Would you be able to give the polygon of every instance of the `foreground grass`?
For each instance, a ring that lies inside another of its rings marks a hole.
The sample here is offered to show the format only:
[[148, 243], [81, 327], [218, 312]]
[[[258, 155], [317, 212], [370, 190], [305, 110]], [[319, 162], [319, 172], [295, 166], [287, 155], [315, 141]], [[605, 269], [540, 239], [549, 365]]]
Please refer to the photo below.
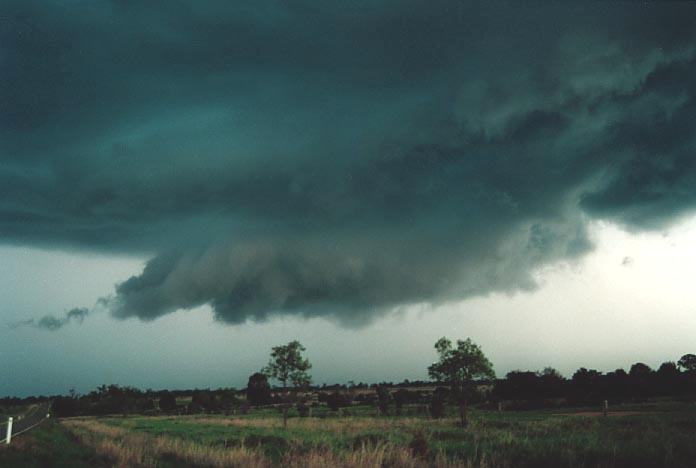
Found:
[[[317, 446], [304, 450], [299, 446], [288, 446], [278, 460], [268, 456], [259, 446], [249, 447], [243, 445], [222, 446], [209, 445], [188, 441], [181, 438], [162, 436], [152, 436], [101, 422], [93, 420], [71, 420], [64, 423], [82, 442], [95, 448], [100, 455], [112, 461], [115, 466], [129, 467], [140, 466], [195, 466], [218, 467], [265, 467], [276, 466], [320, 468], [331, 466], [342, 467], [376, 467], [388, 466], [411, 467], [422, 467], [431, 465], [427, 460], [416, 457], [406, 448], [385, 443], [375, 444], [364, 443], [350, 451], [335, 451], [329, 446]], [[443, 457], [436, 457], [432, 465], [444, 468], [455, 466]]]
[[140, 417], [66, 420], [63, 424], [83, 442], [119, 466], [326, 466], [365, 467], [398, 466], [542, 467], [693, 467], [696, 459], [696, 412], [694, 406], [682, 404], [661, 412], [653, 411], [622, 417], [596, 417], [560, 416], [544, 412], [494, 413], [474, 412], [468, 430], [457, 428], [454, 418], [435, 420], [412, 417], [377, 418], [373, 416], [321, 418], [292, 418], [285, 430], [278, 415], [228, 417], [222, 416]]
[[74, 437], [54, 420], [47, 420], [32, 430], [14, 438], [10, 446], [0, 443], [0, 467], [72, 468], [84, 468], [108, 466], [107, 462], [99, 457], [94, 449], [79, 444]]

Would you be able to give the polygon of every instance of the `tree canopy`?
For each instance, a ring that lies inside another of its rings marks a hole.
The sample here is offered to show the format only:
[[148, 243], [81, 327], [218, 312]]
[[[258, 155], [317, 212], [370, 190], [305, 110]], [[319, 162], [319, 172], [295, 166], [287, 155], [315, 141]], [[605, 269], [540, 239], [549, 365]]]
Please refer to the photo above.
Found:
[[688, 372], [696, 372], [696, 355], [692, 354], [684, 354], [679, 360], [677, 364], [681, 368]]
[[495, 378], [492, 364], [483, 353], [480, 347], [469, 339], [457, 341], [456, 349], [448, 338], [442, 337], [434, 344], [439, 357], [438, 362], [432, 364], [428, 369], [430, 377], [440, 382], [446, 382], [450, 385], [453, 396], [459, 401], [461, 424], [462, 428], [467, 425], [467, 391], [471, 390], [471, 385], [474, 379], [491, 379]]
[[269, 364], [261, 371], [270, 378], [274, 378], [282, 384], [283, 388], [287, 388], [288, 381], [294, 388], [300, 388], [308, 386], [311, 381], [311, 377], [307, 371], [312, 367], [307, 358], [303, 358], [301, 353], [307, 349], [296, 340], [284, 345], [273, 347]]
[[463, 386], [476, 379], [490, 379], [495, 378], [492, 364], [483, 353], [480, 347], [469, 339], [457, 341], [456, 349], [451, 341], [444, 336], [434, 344], [439, 357], [438, 362], [432, 364], [428, 369], [429, 376], [439, 382], [448, 382], [454, 391], [460, 391]]

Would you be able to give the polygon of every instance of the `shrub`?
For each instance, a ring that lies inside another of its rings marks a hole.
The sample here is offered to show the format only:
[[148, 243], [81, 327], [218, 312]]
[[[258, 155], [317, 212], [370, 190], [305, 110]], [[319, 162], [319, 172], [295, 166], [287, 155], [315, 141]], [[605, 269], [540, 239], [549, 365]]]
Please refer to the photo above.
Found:
[[449, 392], [446, 388], [442, 387], [438, 387], [433, 393], [430, 405], [430, 413], [433, 418], [438, 419], [444, 417], [445, 411], [445, 402]]
[[165, 391], [160, 395], [159, 404], [160, 410], [165, 411], [172, 411], [176, 409], [176, 398], [169, 392]]
[[381, 385], [376, 387], [376, 391], [378, 399], [378, 404], [379, 410], [381, 415], [386, 416], [389, 414], [389, 408], [390, 392], [386, 386]]
[[338, 392], [333, 392], [324, 397], [328, 407], [334, 411], [336, 411], [340, 408], [350, 406], [352, 401], [352, 400], [349, 394]]
[[429, 451], [429, 446], [428, 441], [424, 434], [420, 431], [415, 433], [413, 438], [409, 444], [409, 448], [411, 452], [414, 457], [419, 457], [424, 458], [428, 455]]
[[250, 405], [257, 406], [269, 404], [272, 400], [270, 387], [267, 376], [262, 373], [258, 372], [253, 374], [249, 377], [246, 391], [247, 399]]

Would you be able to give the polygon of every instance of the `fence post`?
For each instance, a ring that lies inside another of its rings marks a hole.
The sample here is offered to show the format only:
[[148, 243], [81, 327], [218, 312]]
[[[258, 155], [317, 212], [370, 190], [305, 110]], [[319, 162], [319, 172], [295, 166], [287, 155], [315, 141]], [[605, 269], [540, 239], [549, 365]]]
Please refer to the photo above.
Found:
[[603, 411], [603, 415], [606, 416], [607, 416], [608, 410], [608, 400], [604, 400]]
[[11, 441], [12, 431], [13, 418], [11, 417], [9, 417], [7, 425], [6, 444], [8, 444], [9, 445]]

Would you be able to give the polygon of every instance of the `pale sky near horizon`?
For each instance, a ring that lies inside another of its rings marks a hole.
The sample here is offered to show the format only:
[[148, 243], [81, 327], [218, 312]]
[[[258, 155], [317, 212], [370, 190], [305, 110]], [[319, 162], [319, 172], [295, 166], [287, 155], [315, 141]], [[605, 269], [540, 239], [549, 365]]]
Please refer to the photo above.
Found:
[[[268, 322], [222, 326], [214, 321], [207, 306], [192, 312], [183, 311], [143, 324], [134, 319], [114, 320], [103, 312], [54, 332], [33, 328], [0, 328], [0, 352], [4, 378], [0, 383], [1, 396], [64, 393], [73, 388], [84, 393], [105, 382], [147, 388], [191, 388], [244, 387], [247, 377], [266, 363], [271, 346], [297, 338], [306, 345], [316, 383], [376, 382], [427, 379], [426, 368], [436, 358], [432, 345], [439, 336], [474, 339], [491, 359], [499, 377], [511, 370], [540, 370], [549, 365], [568, 377], [580, 366], [609, 372], [641, 361], [655, 368], [661, 363], [694, 351], [696, 331], [696, 292], [692, 281], [696, 255], [696, 217], [659, 233], [632, 234], [605, 223], [595, 223], [591, 230], [597, 244], [596, 250], [578, 262], [557, 264], [536, 273], [541, 281], [539, 290], [512, 294], [495, 294], [435, 307], [409, 306], [360, 329], [346, 328], [325, 319], [274, 318]], [[7, 267], [0, 274], [0, 295], [3, 299], [2, 314], [6, 322], [41, 316], [43, 310], [65, 310], [76, 304], [91, 304], [111, 289], [112, 283], [139, 272], [145, 260], [11, 247], [1, 247], [0, 259]]]
[[693, 351], [696, 173], [696, 2], [571, 2], [484, 0], [258, 0], [251, 2], [172, 0], [7, 0], [0, 3], [0, 395], [85, 391], [105, 383], [161, 388], [243, 386], [249, 374], [265, 365], [271, 347], [297, 338], [307, 346], [316, 382], [422, 379], [434, 357], [432, 345], [441, 336], [473, 338], [491, 358], [500, 376], [513, 369], [556, 368], [568, 376], [581, 365], [607, 371], [642, 360], [653, 367]]

